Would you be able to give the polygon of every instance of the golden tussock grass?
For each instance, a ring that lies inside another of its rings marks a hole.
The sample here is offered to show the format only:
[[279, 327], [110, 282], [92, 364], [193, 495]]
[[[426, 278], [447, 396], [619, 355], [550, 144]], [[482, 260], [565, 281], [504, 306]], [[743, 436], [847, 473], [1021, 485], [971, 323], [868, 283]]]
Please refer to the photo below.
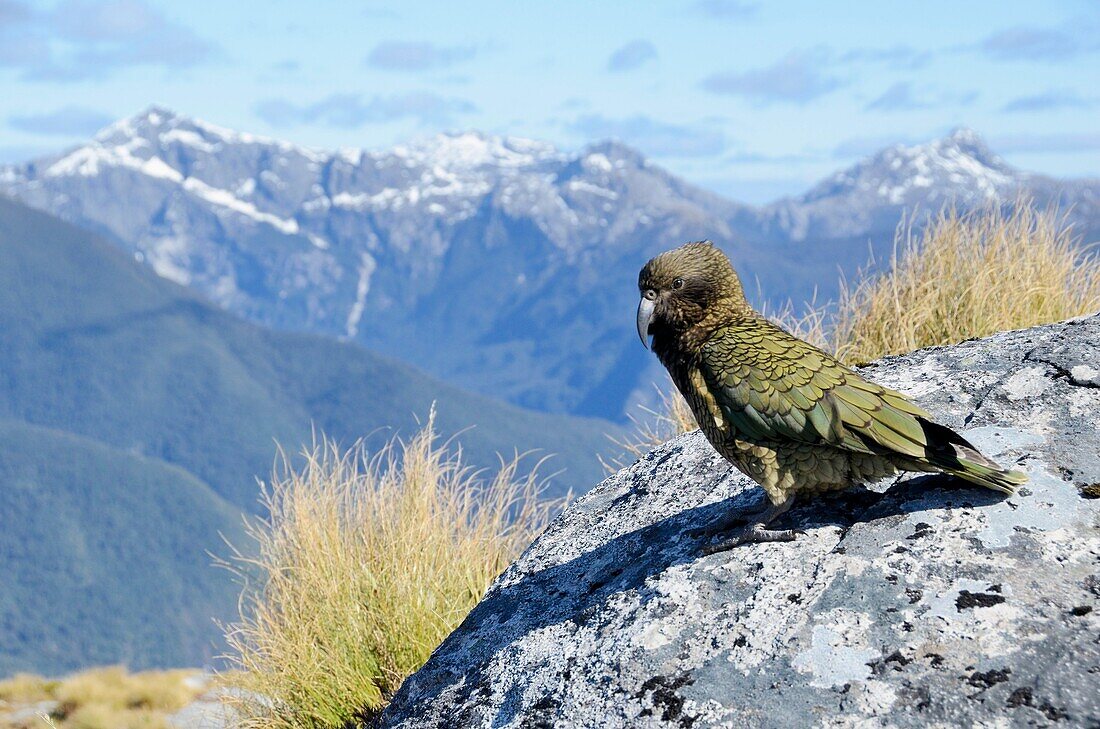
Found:
[[843, 286], [829, 342], [839, 358], [849, 363], [860, 363], [929, 346], [953, 343], [1002, 331], [1057, 321], [1100, 310], [1100, 262], [1076, 245], [1073, 234], [1056, 212], [1038, 210], [1023, 200], [1006, 212], [995, 206], [965, 214], [946, 209], [918, 233], [910, 220], [900, 225], [889, 272], [863, 278], [852, 287]]
[[671, 382], [663, 389], [655, 385], [657, 400], [654, 407], [640, 406], [641, 415], [629, 415], [633, 427], [627, 435], [608, 435], [609, 439], [622, 450], [620, 454], [608, 460], [601, 459], [602, 467], [609, 473], [613, 473], [633, 463], [657, 446], [678, 435], [697, 429], [698, 425], [688, 404]]
[[405, 678], [424, 663], [434, 648], [460, 623], [495, 578], [544, 528], [553, 505], [539, 500], [536, 475], [519, 476], [517, 455], [486, 480], [463, 464], [461, 453], [437, 442], [432, 415], [423, 429], [407, 442], [394, 441], [372, 457], [361, 444], [345, 450], [326, 440], [304, 451], [299, 465], [284, 457], [263, 494], [269, 517], [247, 524], [257, 549], [248, 558], [238, 553], [230, 563], [245, 580], [240, 621], [226, 630], [234, 669], [228, 679], [244, 691], [231, 694], [246, 727], [342, 727], [367, 718], [381, 708]]
[[49, 679], [22, 673], [0, 683], [0, 717], [9, 709], [50, 701], [55, 706], [46, 713], [17, 723], [7, 723], [0, 718], [0, 727], [16, 729], [46, 728], [52, 726], [58, 729], [168, 729], [167, 716], [179, 710], [197, 698], [203, 690], [203, 684], [194, 680], [200, 673], [194, 670], [155, 671], [131, 673], [120, 667], [106, 667], [86, 671], [58, 679]]

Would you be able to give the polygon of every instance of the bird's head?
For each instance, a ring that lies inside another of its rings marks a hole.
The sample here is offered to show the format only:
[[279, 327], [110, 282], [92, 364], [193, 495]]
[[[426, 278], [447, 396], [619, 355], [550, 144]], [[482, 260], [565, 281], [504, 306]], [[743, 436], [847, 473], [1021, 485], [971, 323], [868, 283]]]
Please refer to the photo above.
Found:
[[638, 282], [641, 298], [637, 313], [638, 332], [644, 345], [649, 347], [649, 335], [659, 336], [663, 331], [673, 334], [681, 333], [707, 318], [709, 312], [717, 305], [736, 311], [748, 308], [740, 281], [729, 260], [723, 252], [708, 241], [688, 243], [652, 258], [641, 270]]

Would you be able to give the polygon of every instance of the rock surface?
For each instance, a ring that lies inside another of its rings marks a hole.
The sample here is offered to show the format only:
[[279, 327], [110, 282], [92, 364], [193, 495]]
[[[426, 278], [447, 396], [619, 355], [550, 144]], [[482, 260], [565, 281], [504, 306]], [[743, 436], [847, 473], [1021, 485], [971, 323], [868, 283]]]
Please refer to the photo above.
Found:
[[1100, 428], [1100, 319], [1099, 315], [882, 360], [866, 369], [871, 378], [904, 391], [1004, 464], [1027, 470], [1032, 481], [1009, 499], [943, 476], [906, 476], [798, 506], [778, 524], [806, 530], [794, 543], [750, 545], [704, 558], [694, 531], [729, 509], [755, 510], [763, 493], [719, 458], [697, 431], [668, 442], [573, 503], [495, 583], [478, 606], [417, 674], [407, 680], [380, 721], [384, 727], [728, 727], [1100, 726]]

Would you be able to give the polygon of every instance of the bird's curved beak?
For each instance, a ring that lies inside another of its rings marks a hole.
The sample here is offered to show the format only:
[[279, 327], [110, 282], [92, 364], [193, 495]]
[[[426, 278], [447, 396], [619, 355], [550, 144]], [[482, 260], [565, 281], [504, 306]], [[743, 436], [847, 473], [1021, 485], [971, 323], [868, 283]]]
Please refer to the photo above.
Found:
[[652, 321], [654, 315], [655, 305], [653, 301], [644, 297], [640, 300], [637, 312], [637, 328], [639, 336], [644, 346], [649, 350], [649, 327]]

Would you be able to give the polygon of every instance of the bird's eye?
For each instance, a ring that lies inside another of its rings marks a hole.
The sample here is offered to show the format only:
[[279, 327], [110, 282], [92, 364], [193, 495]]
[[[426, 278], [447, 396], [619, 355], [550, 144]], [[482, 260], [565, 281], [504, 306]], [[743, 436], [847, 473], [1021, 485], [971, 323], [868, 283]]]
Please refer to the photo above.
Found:
[[684, 280], [681, 278], [675, 278], [672, 284], [672, 289], [677, 290], [682, 289], [684, 285]]

